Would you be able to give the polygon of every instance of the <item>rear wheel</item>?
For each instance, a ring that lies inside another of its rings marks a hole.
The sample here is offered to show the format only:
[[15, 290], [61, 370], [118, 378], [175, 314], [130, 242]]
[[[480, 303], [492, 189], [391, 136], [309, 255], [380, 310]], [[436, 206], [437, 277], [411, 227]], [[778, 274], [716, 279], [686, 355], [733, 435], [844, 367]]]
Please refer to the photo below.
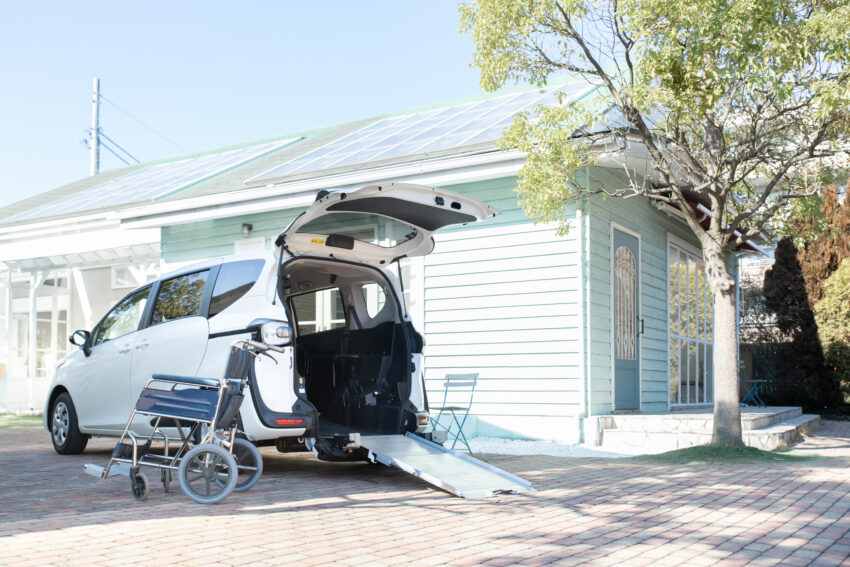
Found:
[[88, 436], [83, 434], [79, 430], [75, 408], [70, 396], [67, 392], [62, 392], [54, 401], [50, 411], [51, 427], [51, 438], [55, 451], [60, 454], [78, 454], [83, 452], [87, 444]]
[[258, 449], [250, 442], [244, 439], [236, 438], [234, 444], [232, 453], [238, 468], [238, 478], [234, 491], [238, 492], [250, 489], [259, 479], [262, 474], [263, 468], [263, 462], [262, 457]]

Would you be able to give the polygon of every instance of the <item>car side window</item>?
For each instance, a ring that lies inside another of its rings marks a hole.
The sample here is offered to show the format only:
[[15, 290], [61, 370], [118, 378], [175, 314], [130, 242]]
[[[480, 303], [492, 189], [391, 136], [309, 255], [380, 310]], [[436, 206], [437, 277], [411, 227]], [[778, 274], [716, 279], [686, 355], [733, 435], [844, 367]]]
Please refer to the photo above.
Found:
[[153, 325], [184, 317], [200, 314], [201, 305], [209, 269], [198, 272], [183, 275], [162, 281], [154, 306], [151, 323]]
[[209, 317], [216, 315], [231, 305], [247, 293], [257, 280], [265, 263], [263, 260], [248, 260], [236, 262], [226, 263], [222, 265], [218, 273], [210, 302]]
[[92, 341], [92, 346], [108, 341], [138, 330], [147, 302], [152, 287], [148, 286], [129, 295], [115, 306], [102, 320], [94, 334]]
[[337, 287], [313, 292], [304, 293], [290, 297], [290, 304], [295, 314], [299, 334], [304, 335], [346, 327], [346, 315], [341, 292]]

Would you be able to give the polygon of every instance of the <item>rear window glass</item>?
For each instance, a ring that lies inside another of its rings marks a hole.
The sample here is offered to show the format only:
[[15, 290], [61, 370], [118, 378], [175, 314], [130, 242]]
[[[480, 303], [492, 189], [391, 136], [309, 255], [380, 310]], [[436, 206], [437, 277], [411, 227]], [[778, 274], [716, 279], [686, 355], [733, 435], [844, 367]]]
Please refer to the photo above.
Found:
[[209, 315], [211, 317], [219, 313], [231, 305], [248, 292], [257, 280], [264, 265], [264, 260], [248, 260], [237, 262], [227, 263], [222, 265], [218, 274], [210, 302]]
[[188, 274], [162, 281], [154, 308], [152, 319], [152, 324], [156, 324], [187, 316], [199, 315], [207, 277], [209, 272], [205, 271]]
[[396, 246], [414, 238], [417, 234], [417, 229], [410, 225], [393, 219], [378, 215], [366, 213], [327, 213], [301, 226], [296, 232], [323, 235], [336, 235], [347, 236], [360, 241], [388, 248]]
[[313, 292], [304, 293], [290, 297], [290, 304], [295, 314], [299, 335], [309, 334], [345, 327], [345, 311], [340, 290], [337, 287]]

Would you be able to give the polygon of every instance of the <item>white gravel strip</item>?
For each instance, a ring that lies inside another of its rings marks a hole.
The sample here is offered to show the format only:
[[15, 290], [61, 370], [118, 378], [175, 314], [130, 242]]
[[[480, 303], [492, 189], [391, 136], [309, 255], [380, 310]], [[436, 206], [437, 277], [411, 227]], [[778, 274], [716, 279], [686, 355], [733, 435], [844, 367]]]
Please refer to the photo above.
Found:
[[[468, 440], [473, 453], [483, 453], [513, 455], [539, 455], [571, 457], [618, 458], [630, 457], [633, 455], [604, 451], [597, 447], [577, 445], [569, 445], [546, 441], [536, 441], [486, 437], [476, 437]], [[450, 441], [444, 445], [450, 448]]]

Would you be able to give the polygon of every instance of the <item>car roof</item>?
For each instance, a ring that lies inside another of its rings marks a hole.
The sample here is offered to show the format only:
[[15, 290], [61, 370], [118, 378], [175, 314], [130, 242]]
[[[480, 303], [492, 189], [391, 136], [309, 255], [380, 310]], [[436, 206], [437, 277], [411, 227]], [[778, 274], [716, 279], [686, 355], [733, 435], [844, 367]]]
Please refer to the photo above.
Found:
[[227, 263], [250, 260], [260, 260], [267, 261], [272, 260], [274, 256], [271, 251], [265, 251], [261, 252], [237, 254], [213, 258], [186, 265], [180, 267], [165, 273], [156, 279], [162, 280], [210, 267], [216, 266], [220, 264]]

